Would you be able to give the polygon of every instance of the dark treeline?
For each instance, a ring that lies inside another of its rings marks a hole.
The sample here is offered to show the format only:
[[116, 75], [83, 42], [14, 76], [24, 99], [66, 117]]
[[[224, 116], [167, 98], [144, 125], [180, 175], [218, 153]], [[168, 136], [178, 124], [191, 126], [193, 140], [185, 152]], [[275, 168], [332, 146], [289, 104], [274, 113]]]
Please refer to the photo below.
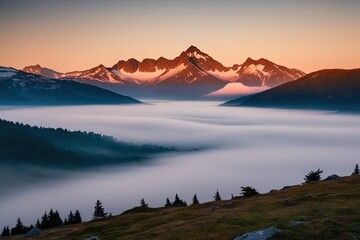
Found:
[[0, 161], [4, 163], [13, 164], [29, 164], [48, 167], [55, 167], [68, 168], [92, 166], [108, 164], [125, 163], [136, 161], [140, 161], [147, 158], [153, 154], [176, 150], [173, 148], [169, 148], [153, 145], [138, 145], [121, 142], [112, 137], [102, 135], [91, 132], [74, 131], [58, 128], [56, 129], [52, 128], [34, 127], [20, 123], [16, 123], [0, 119]]
[[14, 235], [25, 234], [29, 231], [35, 228], [35, 227], [42, 230], [44, 229], [48, 229], [58, 227], [64, 225], [68, 225], [81, 223], [82, 219], [79, 211], [77, 210], [76, 210], [74, 215], [72, 211], [71, 210], [68, 216], [68, 218], [65, 218], [63, 222], [57, 210], [50, 209], [49, 213], [45, 212], [41, 218], [41, 221], [38, 219], [35, 225], [25, 226], [22, 222], [20, 218], [18, 218], [15, 227], [14, 227], [10, 229], [9, 226], [5, 226], [3, 229], [1, 236], [4, 237]]

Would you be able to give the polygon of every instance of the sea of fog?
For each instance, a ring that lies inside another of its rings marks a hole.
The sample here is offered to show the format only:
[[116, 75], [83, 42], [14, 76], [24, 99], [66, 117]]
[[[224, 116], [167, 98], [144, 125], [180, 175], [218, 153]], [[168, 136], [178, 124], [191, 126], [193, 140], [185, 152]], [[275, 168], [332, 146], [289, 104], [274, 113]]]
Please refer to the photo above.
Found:
[[210, 201], [218, 189], [223, 199], [229, 199], [232, 194], [239, 195], [241, 186], [251, 186], [263, 193], [289, 185], [302, 183], [305, 174], [311, 170], [323, 169], [325, 177], [334, 173], [342, 176], [351, 174], [356, 163], [360, 163], [360, 115], [348, 115], [322, 111], [311, 111], [247, 108], [220, 107], [217, 102], [182, 102], [154, 101], [149, 104], [137, 105], [88, 106], [5, 108], [0, 108], [0, 118], [41, 126], [90, 131], [114, 136], [120, 140], [137, 143], [149, 143], [186, 148], [199, 148], [204, 150], [199, 151], [176, 153], [157, 156], [146, 164], [124, 167], [113, 167], [76, 172], [63, 172], [55, 169], [45, 170], [28, 168], [16, 169], [1, 168], [0, 215], [0, 226], [7, 225], [14, 226], [17, 217], [21, 217], [26, 225], [33, 223], [49, 208], [58, 209], [63, 219], [72, 210], [79, 209], [84, 219], [89, 221], [96, 200], [100, 199], [107, 211], [116, 214], [138, 205], [141, 198], [145, 198], [151, 207], [163, 206], [167, 196], [172, 201], [176, 193], [190, 204], [192, 196], [196, 193], [201, 202]]

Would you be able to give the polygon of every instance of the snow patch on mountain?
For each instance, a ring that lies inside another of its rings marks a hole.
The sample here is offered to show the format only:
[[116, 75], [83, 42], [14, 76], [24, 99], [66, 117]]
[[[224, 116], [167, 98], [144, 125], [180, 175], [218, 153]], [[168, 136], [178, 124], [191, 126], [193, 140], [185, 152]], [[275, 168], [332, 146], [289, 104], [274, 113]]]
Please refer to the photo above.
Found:
[[0, 71], [0, 77], [6, 78], [7, 77], [11, 77], [15, 75], [16, 73], [17, 75], [17, 71], [13, 69], [3, 68], [1, 66]]
[[80, 71], [75, 71], [73, 72], [69, 72], [64, 74], [62, 77], [78, 77], [84, 72]]
[[122, 69], [118, 70], [112, 70], [113, 73], [121, 77], [132, 80], [138, 80], [142, 82], [149, 81], [153, 80], [158, 77], [166, 71], [167, 70], [162, 69], [158, 69], [156, 66], [156, 70], [153, 72], [145, 72], [137, 70], [136, 72], [132, 73], [127, 72]]
[[245, 67], [244, 69], [244, 73], [246, 74], [250, 74], [257, 75], [260, 73], [264, 75], [268, 75], [268, 72], [263, 71], [265, 66], [266, 65], [260, 64], [256, 64], [258, 65], [253, 64], [249, 64], [251, 65]]
[[159, 80], [163, 80], [173, 76], [179, 73], [185, 69], [186, 69], [185, 63], [184, 65], [183, 63], [174, 68], [169, 70], [165, 73], [159, 77]]
[[193, 57], [197, 59], [202, 59], [206, 61], [209, 57], [200, 53], [199, 53], [196, 51], [192, 52], [190, 52], [186, 54], [190, 57]]
[[230, 82], [233, 81], [239, 76], [237, 72], [239, 68], [239, 67], [234, 70], [232, 69], [227, 70], [229, 71], [221, 71], [217, 70], [211, 71], [207, 71], [207, 73], [217, 78], [218, 78], [230, 81]]

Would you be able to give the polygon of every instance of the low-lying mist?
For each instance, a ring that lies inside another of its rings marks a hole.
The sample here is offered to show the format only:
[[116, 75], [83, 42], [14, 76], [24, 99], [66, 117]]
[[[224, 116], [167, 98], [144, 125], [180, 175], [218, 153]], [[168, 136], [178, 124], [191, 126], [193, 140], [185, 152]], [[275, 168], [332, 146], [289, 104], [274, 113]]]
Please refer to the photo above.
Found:
[[[164, 102], [158, 101], [148, 105], [114, 106], [41, 107], [37, 108], [10, 108], [0, 110], [0, 118], [46, 127], [59, 127], [75, 130], [90, 131], [113, 136], [123, 141], [144, 144], [148, 143], [179, 148], [199, 148], [205, 150], [159, 155], [146, 164], [115, 168], [100, 168], [82, 172], [63, 172], [53, 169], [50, 175], [46, 169], [39, 182], [21, 189], [23, 182], [32, 179], [25, 176], [33, 170], [21, 169], [1, 178], [2, 182], [8, 179], [12, 180], [12, 194], [7, 194], [5, 190], [0, 191], [0, 224], [15, 224], [16, 218], [21, 217], [26, 224], [34, 223], [43, 213], [44, 209], [58, 209], [63, 219], [71, 210], [79, 209], [84, 219], [90, 219], [95, 201], [99, 198], [107, 211], [116, 214], [137, 205], [142, 197], [153, 207], [164, 205], [167, 196], [172, 201], [176, 193], [190, 204], [193, 195], [197, 192], [200, 202], [211, 200], [217, 189], [225, 200], [230, 198], [231, 194], [239, 195], [241, 186], [253, 186], [260, 192], [266, 192], [272, 189], [303, 182], [304, 175], [311, 170], [324, 169], [323, 178], [334, 173], [341, 175], [350, 175], [356, 163], [359, 163], [360, 115], [344, 115], [321, 111], [301, 111], [247, 108], [219, 107], [217, 102]], [[46, 183], [53, 176], [53, 181]]]

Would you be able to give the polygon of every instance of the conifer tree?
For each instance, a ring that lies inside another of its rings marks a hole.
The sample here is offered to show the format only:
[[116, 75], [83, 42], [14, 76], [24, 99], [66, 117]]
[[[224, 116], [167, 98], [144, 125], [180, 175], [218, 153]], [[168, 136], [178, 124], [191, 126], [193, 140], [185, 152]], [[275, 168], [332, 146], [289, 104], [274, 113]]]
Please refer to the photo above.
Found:
[[355, 166], [354, 173], [353, 171], [352, 175], [359, 175], [359, 166], [357, 163]]
[[220, 201], [221, 199], [221, 197], [219, 191], [217, 190], [216, 194], [214, 196], [214, 200], [216, 201]]
[[196, 195], [195, 193], [192, 199], [192, 204], [194, 205], [199, 204], [199, 201], [197, 197], [197, 193]]
[[67, 223], [68, 224], [73, 224], [74, 222], [74, 216], [72, 211], [70, 211], [68, 216]]
[[55, 215], [53, 209], [50, 209], [48, 216], [48, 227], [50, 228], [54, 226], [55, 224]]
[[99, 201], [101, 200], [97, 200], [95, 205], [94, 210], [93, 217], [96, 218], [103, 218], [107, 216], [107, 213], [105, 213], [104, 209], [101, 202]]
[[40, 222], [41, 229], [44, 229], [49, 228], [49, 218], [47, 213], [45, 210], [45, 212], [41, 219], [41, 224]]
[[74, 216], [74, 222], [75, 224], [83, 222], [82, 221], [82, 220], [79, 210], [76, 210]]
[[4, 226], [1, 236], [2, 237], [10, 236], [10, 231], [9, 226], [4, 227], [6, 226]]
[[245, 186], [247, 187], [241, 187], [242, 191], [241, 190], [241, 195], [245, 197], [250, 197], [258, 194], [257, 190], [256, 189], [249, 186]]
[[173, 201], [172, 206], [176, 206], [179, 207], [183, 206], [187, 206], [187, 203], [180, 199], [177, 193], [175, 196], [174, 203]]
[[36, 228], [40, 229], [41, 227], [41, 225], [39, 219], [37, 219], [36, 225], [35, 223]]
[[323, 173], [323, 171], [319, 169], [315, 171], [311, 171], [306, 175], [305, 176], [304, 181], [305, 179], [305, 183], [314, 182], [321, 180], [321, 173]]
[[51, 227], [57, 227], [62, 225], [63, 223], [63, 222], [58, 211], [56, 210], [54, 214], [53, 224], [55, 224]]
[[169, 199], [170, 198], [166, 198], [165, 208], [166, 207], [170, 207], [172, 205]]
[[15, 227], [11, 229], [11, 235], [24, 234], [24, 226], [20, 218], [19, 219], [18, 217], [17, 222]]
[[143, 197], [140, 202], [140, 206], [143, 207], [148, 207], [148, 205], [145, 201]]

